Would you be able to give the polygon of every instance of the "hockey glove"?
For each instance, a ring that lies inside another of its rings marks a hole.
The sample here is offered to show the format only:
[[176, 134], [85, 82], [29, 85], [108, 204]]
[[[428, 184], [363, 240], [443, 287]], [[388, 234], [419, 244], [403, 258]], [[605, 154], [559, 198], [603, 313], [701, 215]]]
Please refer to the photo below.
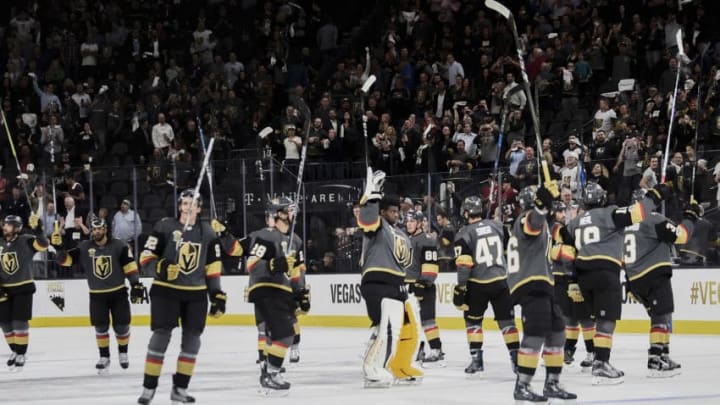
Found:
[[210, 293], [210, 306], [209, 315], [215, 318], [219, 318], [225, 313], [226, 309], [226, 302], [227, 298], [226, 293], [220, 290]]
[[535, 206], [540, 210], [549, 210], [552, 206], [553, 201], [554, 199], [553, 195], [553, 191], [557, 191], [557, 185], [552, 182], [547, 182], [536, 191]]
[[144, 302], [149, 302], [148, 297], [147, 288], [140, 282], [132, 284], [130, 292], [130, 299], [133, 304], [140, 304]]
[[467, 288], [463, 286], [456, 285], [454, 289], [453, 302], [457, 309], [461, 311], [466, 311], [470, 309], [466, 302], [466, 298]]
[[672, 195], [672, 189], [665, 184], [658, 184], [648, 191], [646, 195], [650, 197], [655, 203], [659, 207], [662, 201], [666, 201], [670, 199]]
[[56, 231], [52, 233], [50, 237], [50, 241], [51, 245], [57, 248], [58, 248], [62, 247], [63, 243], [62, 237], [59, 231]]
[[165, 260], [161, 260], [157, 266], [157, 273], [160, 280], [165, 281], [175, 281], [179, 275], [180, 267], [176, 264], [168, 264]]
[[383, 195], [383, 186], [385, 179], [386, 174], [382, 171], [379, 170], [374, 172], [371, 167], [368, 166], [366, 176], [366, 183], [362, 201], [366, 202], [375, 201], [382, 199]]
[[280, 258], [274, 258], [270, 260], [270, 271], [273, 273], [285, 273], [289, 274], [291, 270], [295, 267], [296, 258], [292, 255], [284, 257]]
[[32, 212], [28, 220], [28, 224], [30, 229], [33, 230], [38, 230], [40, 225], [39, 216]]
[[224, 235], [227, 233], [227, 229], [225, 225], [223, 223], [216, 219], [212, 219], [211, 222], [211, 227], [215, 233], [220, 235]]
[[311, 307], [311, 303], [310, 290], [305, 288], [298, 291], [295, 295], [295, 299], [298, 305], [298, 312], [303, 315], [309, 312]]
[[687, 207], [683, 213], [683, 218], [687, 219], [693, 222], [697, 221], [702, 215], [702, 209], [699, 204], [698, 205], [696, 202], [692, 203]]
[[426, 291], [426, 284], [422, 281], [417, 281], [412, 285], [412, 289], [415, 296], [418, 301], [422, 301], [424, 299]]
[[567, 293], [571, 300], [576, 303], [580, 303], [584, 301], [584, 298], [581, 292], [579, 285], [576, 283], [570, 283], [569, 285], [568, 283], [568, 288]]

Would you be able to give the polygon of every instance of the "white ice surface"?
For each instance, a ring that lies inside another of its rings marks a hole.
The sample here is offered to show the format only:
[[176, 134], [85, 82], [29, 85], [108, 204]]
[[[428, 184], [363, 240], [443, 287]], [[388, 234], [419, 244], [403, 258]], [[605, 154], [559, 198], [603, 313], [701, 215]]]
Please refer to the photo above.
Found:
[[[264, 398], [257, 394], [259, 371], [256, 364], [255, 328], [213, 326], [206, 330], [197, 366], [189, 390], [200, 404], [261, 404], [362, 405], [403, 404], [421, 405], [484, 404], [512, 404], [514, 376], [510, 370], [507, 352], [498, 331], [487, 331], [485, 335], [485, 374], [482, 379], [467, 380], [463, 372], [469, 357], [463, 330], [441, 331], [448, 368], [427, 370], [425, 380], [419, 386], [398, 386], [387, 389], [363, 389], [359, 356], [367, 336], [367, 330], [358, 329], [303, 328], [300, 364], [288, 370], [286, 377], [293, 385], [288, 398]], [[133, 327], [130, 348], [131, 367], [123, 371], [118, 364], [114, 336], [111, 341], [112, 363], [110, 373], [102, 376], [96, 374], [94, 366], [98, 356], [92, 328], [36, 328], [30, 330], [30, 347], [25, 371], [10, 374], [3, 365], [9, 352], [5, 343], [0, 348], [0, 404], [40, 404], [97, 405], [134, 404], [141, 390], [145, 351], [150, 333], [148, 327]], [[626, 373], [625, 384], [614, 386], [592, 386], [590, 378], [576, 367], [565, 368], [562, 379], [567, 389], [578, 394], [580, 404], [720, 404], [720, 374], [716, 366], [720, 355], [720, 337], [672, 335], [671, 356], [682, 365], [682, 374], [670, 379], [646, 379], [647, 335], [617, 335], [611, 362]], [[154, 404], [170, 404], [169, 391], [179, 346], [179, 334], [175, 333], [169, 347]], [[539, 368], [533, 386], [541, 390], [545, 369]], [[576, 358], [584, 358], [584, 348], [581, 341]]]

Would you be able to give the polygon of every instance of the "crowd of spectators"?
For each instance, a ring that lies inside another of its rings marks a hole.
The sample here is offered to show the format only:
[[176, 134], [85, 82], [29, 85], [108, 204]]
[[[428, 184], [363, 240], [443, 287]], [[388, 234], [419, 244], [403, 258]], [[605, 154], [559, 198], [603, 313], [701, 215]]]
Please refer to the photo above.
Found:
[[[359, 2], [332, 8], [324, 2], [279, 0], [258, 2], [214, 1], [49, 0], [33, 2], [11, 1], [0, 31], [0, 70], [4, 74], [0, 95], [16, 157], [5, 136], [0, 137], [0, 205], [3, 215], [15, 212], [26, 218], [30, 206], [61, 218], [70, 235], [85, 234], [90, 207], [122, 228], [112, 233], [130, 241], [139, 231], [127, 190], [119, 189], [115, 199], [88, 201], [88, 163], [96, 170], [131, 165], [142, 168], [142, 179], [156, 190], [166, 187], [169, 176], [181, 187], [191, 184], [207, 138], [215, 137], [214, 161], [230, 160], [232, 150], [266, 149], [291, 172], [299, 164], [301, 147], [306, 141], [308, 165], [335, 167], [363, 162], [366, 152], [371, 165], [393, 176], [448, 172], [453, 176], [488, 177], [499, 151], [506, 183], [501, 190], [508, 199], [525, 185], [537, 183], [537, 153], [550, 162], [568, 205], [579, 199], [584, 181], [596, 181], [606, 188], [613, 203], [628, 204], [635, 189], [652, 187], [660, 179], [668, 133], [672, 124], [667, 177], [679, 195], [678, 207], [692, 195], [711, 209], [718, 205], [720, 170], [712, 151], [720, 148], [720, 116], [717, 67], [720, 63], [720, 37], [711, 15], [718, 15], [716, 2], [645, 1], [519, 0], [506, 2], [515, 12], [533, 97], [538, 106], [541, 144], [538, 149], [515, 45], [508, 23], [478, 1], [436, 0]], [[317, 268], [334, 267], [336, 245], [315, 246]], [[683, 30], [683, 47], [690, 63], [678, 65], [676, 31]], [[680, 75], [674, 121], [669, 120], [678, 68]], [[54, 196], [40, 179], [43, 173], [55, 181], [59, 193]], [[371, 74], [378, 79], [366, 96], [359, 89]], [[342, 170], [322, 172], [331, 180], [357, 172]], [[422, 190], [406, 193], [424, 208]], [[217, 181], [234, 174], [216, 166]], [[266, 126], [274, 129], [268, 136], [258, 136]], [[326, 223], [328, 230], [347, 224]], [[497, 145], [502, 128], [504, 143]]]

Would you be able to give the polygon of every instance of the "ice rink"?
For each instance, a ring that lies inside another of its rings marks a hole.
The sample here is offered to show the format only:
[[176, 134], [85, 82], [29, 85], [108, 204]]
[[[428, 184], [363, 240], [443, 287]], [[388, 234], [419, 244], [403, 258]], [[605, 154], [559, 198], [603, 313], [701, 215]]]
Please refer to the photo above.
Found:
[[[367, 330], [361, 329], [303, 328], [300, 364], [288, 370], [286, 377], [294, 386], [287, 398], [264, 398], [257, 394], [259, 370], [255, 364], [255, 328], [212, 326], [206, 330], [197, 366], [189, 391], [202, 404], [284, 403], [322, 405], [439, 404], [512, 404], [514, 376], [510, 370], [507, 352], [498, 331], [485, 331], [485, 375], [479, 379], [467, 380], [463, 372], [469, 358], [463, 330], [441, 331], [447, 362], [447, 368], [426, 370], [426, 377], [420, 386], [394, 386], [389, 389], [363, 389], [359, 356], [367, 336]], [[118, 364], [114, 336], [111, 341], [112, 363], [109, 375], [97, 375], [94, 366], [98, 356], [92, 328], [35, 328], [30, 330], [30, 347], [25, 371], [11, 374], [3, 365], [9, 352], [4, 342], [1, 349], [2, 365], [0, 372], [0, 404], [42, 404], [134, 404], [141, 390], [144, 357], [150, 331], [148, 327], [133, 327], [130, 348], [131, 367], [123, 371]], [[671, 356], [682, 365], [683, 374], [670, 379], [649, 379], [645, 377], [648, 335], [616, 335], [612, 363], [626, 372], [625, 384], [615, 386], [592, 386], [589, 376], [573, 366], [564, 370], [563, 381], [567, 389], [578, 394], [580, 404], [701, 404], [720, 403], [720, 381], [717, 370], [717, 360], [720, 356], [720, 338], [711, 336], [672, 335]], [[170, 404], [169, 391], [179, 345], [179, 336], [176, 332], [170, 345], [154, 404]], [[534, 387], [540, 390], [545, 371], [541, 367], [536, 376]], [[585, 357], [582, 341], [576, 357]]]

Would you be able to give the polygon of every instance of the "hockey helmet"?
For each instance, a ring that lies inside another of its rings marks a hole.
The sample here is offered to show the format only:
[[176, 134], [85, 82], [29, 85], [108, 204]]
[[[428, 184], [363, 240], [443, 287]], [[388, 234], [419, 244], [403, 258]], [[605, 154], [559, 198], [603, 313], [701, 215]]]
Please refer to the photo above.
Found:
[[[177, 204], [181, 204], [183, 199], [188, 198], [192, 198], [195, 194], [195, 190], [193, 189], [185, 189], [178, 195]], [[202, 206], [202, 197], [200, 193], [198, 193], [196, 197], [197, 204], [198, 206]]]
[[518, 201], [522, 210], [524, 211], [533, 208], [535, 205], [536, 194], [537, 186], [531, 185], [523, 188], [518, 195]]
[[15, 226], [18, 230], [22, 229], [23, 223], [22, 219], [20, 216], [14, 215], [7, 215], [4, 219], [4, 224], [10, 224]]
[[588, 183], [585, 188], [583, 192], [583, 203], [586, 208], [601, 207], [605, 205], [607, 194], [605, 190], [597, 183]]
[[633, 191], [631, 197], [631, 203], [634, 203], [640, 201], [644, 198], [646, 192], [644, 189], [640, 188]]
[[102, 218], [94, 217], [91, 221], [91, 228], [103, 228], [101, 227], [107, 228], [107, 223], [104, 218], [103, 220]]
[[293, 201], [287, 197], [283, 196], [281, 197], [277, 197], [270, 200], [267, 206], [267, 213], [269, 216], [276, 217], [278, 212], [281, 211], [288, 213], [291, 209], [295, 209], [295, 205]]
[[553, 204], [552, 211], [554, 212], [565, 211], [567, 208], [566, 204], [564, 202], [560, 201], [554, 201]]
[[425, 218], [425, 215], [420, 211], [413, 210], [409, 210], [406, 215], [406, 219], [409, 220], [414, 220], [418, 222], [422, 222]]
[[468, 196], [463, 202], [461, 208], [461, 213], [463, 216], [466, 212], [470, 217], [476, 217], [482, 215], [483, 208], [483, 204], [481, 198], [477, 196]]

